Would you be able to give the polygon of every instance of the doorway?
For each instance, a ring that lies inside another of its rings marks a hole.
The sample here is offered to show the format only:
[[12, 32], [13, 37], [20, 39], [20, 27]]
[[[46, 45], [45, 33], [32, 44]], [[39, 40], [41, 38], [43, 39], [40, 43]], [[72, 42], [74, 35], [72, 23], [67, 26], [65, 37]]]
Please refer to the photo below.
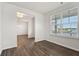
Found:
[[17, 34], [17, 47], [20, 48], [24, 47], [25, 48], [30, 48], [34, 45], [35, 35], [35, 21], [34, 16], [21, 12], [17, 12], [16, 15], [17, 13], [17, 26], [16, 24], [17, 28], [16, 26]]

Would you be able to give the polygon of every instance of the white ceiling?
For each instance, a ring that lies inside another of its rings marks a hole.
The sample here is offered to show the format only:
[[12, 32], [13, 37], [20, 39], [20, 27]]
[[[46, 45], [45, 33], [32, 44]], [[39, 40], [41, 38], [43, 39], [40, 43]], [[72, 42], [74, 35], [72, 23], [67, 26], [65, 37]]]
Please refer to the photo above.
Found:
[[[60, 6], [61, 6], [60, 2], [11, 2], [9, 3], [14, 4], [18, 6], [32, 10], [37, 12], [44, 13], [45, 13], [54, 9]], [[64, 4], [68, 3], [66, 2], [64, 3], [62, 4]]]
[[[33, 16], [32, 15], [21, 13], [23, 12], [17, 12], [17, 21], [18, 23], [25, 22], [29, 22], [27, 21], [33, 18]], [[22, 15], [22, 16], [21, 17], [21, 15]]]

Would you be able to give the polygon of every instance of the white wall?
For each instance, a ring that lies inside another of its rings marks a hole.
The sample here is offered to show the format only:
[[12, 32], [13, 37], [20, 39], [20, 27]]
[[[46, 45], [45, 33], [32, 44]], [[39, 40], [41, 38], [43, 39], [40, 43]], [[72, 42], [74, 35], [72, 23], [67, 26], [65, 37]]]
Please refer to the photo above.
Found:
[[31, 36], [35, 38], [35, 18], [33, 16], [32, 21], [32, 29], [33, 27], [32, 34], [34, 36]]
[[[79, 4], [78, 6], [79, 2], [77, 5], [77, 3], [73, 4], [75, 3], [69, 3], [69, 4], [62, 6], [56, 9], [49, 12], [45, 14], [45, 19], [46, 21], [45, 26], [46, 24], [45, 28], [46, 30], [46, 34], [45, 34], [47, 39], [45, 40], [47, 40], [54, 43], [67, 47], [75, 50], [79, 51], [79, 40], [75, 39], [71, 39], [57, 36], [50, 36], [50, 28], [49, 30], [50, 26], [50, 22], [49, 24], [50, 20], [50, 15], [51, 15], [55, 14], [56, 10], [58, 12], [62, 11], [62, 9], [66, 10], [68, 8], [78, 7], [79, 9]], [[79, 29], [79, 25], [78, 23], [78, 27]], [[78, 9], [78, 11], [79, 11], [79, 10]], [[78, 18], [78, 20], [79, 20], [79, 19]]]
[[32, 38], [35, 37], [35, 23], [33, 22], [35, 22], [33, 18], [32, 18], [28, 20], [28, 38]]
[[17, 46], [17, 42], [16, 31], [16, 7], [15, 6], [3, 3], [3, 4], [2, 8], [3, 6], [2, 17], [3, 17], [2, 22], [2, 42], [1, 40], [2, 44], [2, 49], [5, 49], [15, 47]]
[[2, 34], [1, 27], [2, 15], [2, 5], [1, 7], [2, 4], [0, 2], [0, 55], [1, 53], [2, 47], [1, 49], [2, 45], [1, 40], [2, 39], [1, 34]]
[[[2, 18], [2, 20], [0, 17], [1, 24], [0, 22], [1, 26], [1, 27], [0, 31], [3, 33], [1, 34], [0, 32], [1, 35], [0, 36], [2, 35], [2, 41], [0, 38], [0, 42], [1, 50], [14, 47], [17, 47], [17, 39], [16, 35], [17, 37], [16, 26], [16, 13], [17, 11], [21, 11], [27, 14], [33, 15], [35, 18], [35, 41], [45, 40], [44, 39], [44, 29], [43, 31], [44, 27], [44, 24], [43, 15], [37, 12], [35, 12], [31, 10], [25, 9], [11, 4], [5, 3], [3, 3], [1, 7], [2, 7], [2, 11], [1, 10], [0, 8], [0, 12], [2, 12]], [[1, 17], [1, 14], [0, 15]], [[2, 43], [2, 44], [1, 45], [1, 43]]]
[[17, 23], [16, 27], [17, 25], [16, 29], [17, 35], [28, 35], [28, 22], [17, 22]]
[[45, 20], [44, 22], [44, 16], [42, 15], [37, 15], [35, 22], [35, 37], [36, 41], [35, 39], [36, 42], [39, 41], [46, 39], [44, 37], [44, 32], [45, 34], [44, 30], [45, 32], [44, 28], [44, 24]]

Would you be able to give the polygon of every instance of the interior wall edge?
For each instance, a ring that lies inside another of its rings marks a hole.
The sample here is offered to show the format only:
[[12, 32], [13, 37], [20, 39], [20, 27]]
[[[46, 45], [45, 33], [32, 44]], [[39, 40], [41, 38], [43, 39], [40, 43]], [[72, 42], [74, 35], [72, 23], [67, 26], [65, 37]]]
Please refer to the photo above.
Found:
[[2, 52], [2, 48], [0, 51], [0, 56]]

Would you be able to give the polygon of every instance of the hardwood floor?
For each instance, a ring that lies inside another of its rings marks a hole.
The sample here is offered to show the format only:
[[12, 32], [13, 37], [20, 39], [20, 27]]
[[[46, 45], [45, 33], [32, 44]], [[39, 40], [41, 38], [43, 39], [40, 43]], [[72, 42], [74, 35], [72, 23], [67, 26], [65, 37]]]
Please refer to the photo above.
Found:
[[23, 35], [21, 36], [17, 36], [17, 45], [18, 47], [8, 49], [4, 50], [3, 51], [1, 55], [2, 56], [79, 56], [79, 52], [66, 48], [58, 45], [44, 40], [39, 42], [34, 43], [34, 39], [33, 38], [29, 39], [28, 40], [27, 36]]

